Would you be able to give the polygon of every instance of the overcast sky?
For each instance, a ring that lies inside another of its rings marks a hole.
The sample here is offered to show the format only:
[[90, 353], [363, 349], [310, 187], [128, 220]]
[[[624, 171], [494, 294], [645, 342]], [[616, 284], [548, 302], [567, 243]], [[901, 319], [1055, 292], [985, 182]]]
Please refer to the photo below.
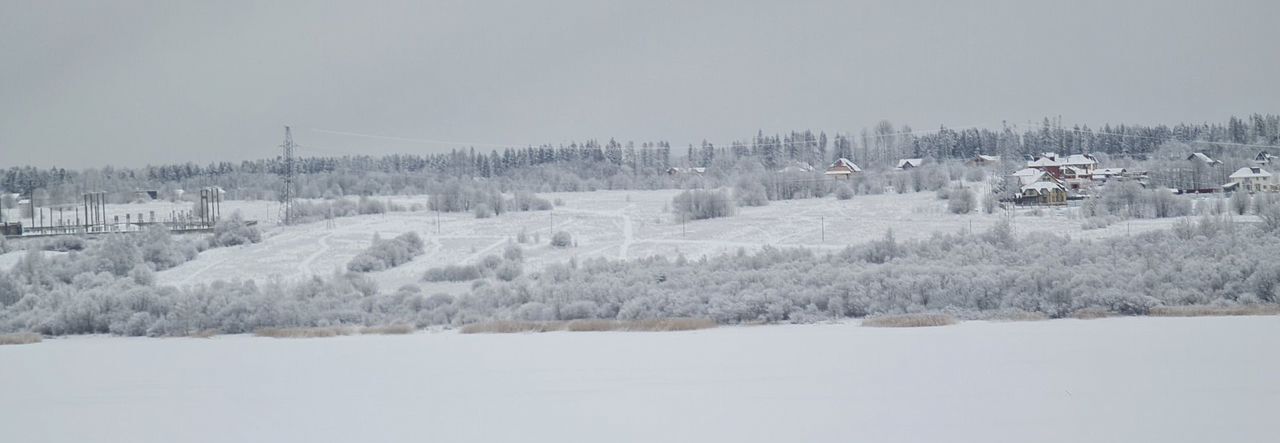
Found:
[[437, 152], [454, 146], [342, 135], [321, 130], [432, 140], [504, 144], [557, 143], [582, 139], [667, 140], [678, 146], [706, 139], [718, 143], [756, 133], [802, 129], [852, 133], [883, 119], [921, 129], [977, 125], [991, 127], [1060, 115], [1066, 123], [1222, 121], [1232, 114], [1280, 112], [1280, 1], [961, 2], [753, 1], [586, 1], [244, 2], [0, 1], [0, 168], [20, 164], [74, 167], [261, 158], [277, 155], [284, 125], [292, 125], [304, 154]]

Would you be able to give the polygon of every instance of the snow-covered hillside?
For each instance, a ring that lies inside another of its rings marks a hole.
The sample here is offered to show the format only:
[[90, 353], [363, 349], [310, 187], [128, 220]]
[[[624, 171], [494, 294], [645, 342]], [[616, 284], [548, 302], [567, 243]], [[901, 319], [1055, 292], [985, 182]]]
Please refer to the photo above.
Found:
[[[471, 213], [446, 213], [439, 215], [440, 227], [436, 233], [436, 213], [428, 211], [387, 213], [335, 219], [333, 227], [323, 221], [288, 227], [266, 225], [265, 241], [255, 245], [206, 251], [193, 261], [159, 273], [157, 283], [181, 285], [231, 279], [292, 279], [333, 272], [369, 245], [374, 233], [386, 238], [416, 230], [426, 243], [426, 253], [406, 265], [370, 275], [386, 290], [417, 281], [425, 270], [441, 265], [470, 263], [490, 253], [501, 253], [501, 247], [523, 230], [541, 243], [524, 246], [528, 265], [533, 269], [578, 257], [633, 258], [658, 255], [693, 257], [766, 245], [797, 246], [831, 250], [881, 237], [891, 228], [898, 239], [926, 238], [936, 232], [985, 231], [1004, 217], [1004, 213], [955, 215], [946, 212], [946, 203], [930, 192], [857, 196], [849, 200], [826, 198], [772, 202], [764, 207], [743, 207], [732, 217], [682, 223], [667, 209], [676, 190], [651, 191], [608, 191], [544, 194], [547, 199], [561, 199], [565, 204], [551, 211], [509, 212], [497, 217], [475, 219]], [[1067, 233], [1076, 238], [1095, 238], [1167, 228], [1175, 219], [1140, 219], [1086, 231], [1070, 209], [1048, 209], [1036, 217], [1023, 210], [1013, 220], [1017, 234], [1040, 232]], [[241, 208], [247, 218], [272, 217], [275, 212], [264, 202], [225, 202], [224, 214]], [[556, 230], [570, 231], [578, 246], [563, 250], [548, 246], [552, 223]], [[388, 197], [395, 205], [426, 204], [426, 196]], [[430, 285], [430, 291], [452, 291], [465, 285]]]
[[845, 324], [736, 327], [677, 333], [556, 333], [501, 335], [461, 335], [452, 332], [289, 340], [240, 336], [171, 339], [84, 337], [52, 339], [39, 344], [0, 347], [0, 433], [5, 441], [188, 442], [259, 441], [694, 441], [777, 442], [781, 441], [1132, 442], [1273, 442], [1275, 408], [1280, 391], [1274, 375], [1279, 359], [1280, 317], [1236, 318], [1130, 318], [1003, 323], [970, 322], [938, 328], [884, 329]]

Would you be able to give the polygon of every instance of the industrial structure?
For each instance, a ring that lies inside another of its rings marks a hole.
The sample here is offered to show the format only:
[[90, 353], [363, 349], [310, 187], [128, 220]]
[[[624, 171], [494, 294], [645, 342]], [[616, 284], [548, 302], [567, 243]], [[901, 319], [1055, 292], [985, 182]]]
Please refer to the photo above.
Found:
[[7, 237], [36, 237], [43, 236], [141, 232], [151, 226], [160, 225], [176, 233], [199, 232], [209, 232], [220, 219], [220, 209], [224, 191], [217, 187], [207, 187], [200, 190], [199, 199], [190, 210], [183, 211], [175, 210], [157, 217], [156, 211], [131, 212], [126, 209], [110, 212], [107, 206], [108, 196], [106, 192], [99, 191], [83, 193], [80, 204], [40, 206], [33, 194], [25, 201], [29, 224], [17, 219], [12, 219], [0, 209], [0, 235]]

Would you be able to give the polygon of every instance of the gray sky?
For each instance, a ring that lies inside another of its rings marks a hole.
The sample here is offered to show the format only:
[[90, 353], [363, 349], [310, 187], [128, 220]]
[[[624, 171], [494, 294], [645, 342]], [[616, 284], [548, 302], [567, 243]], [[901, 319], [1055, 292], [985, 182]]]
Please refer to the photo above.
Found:
[[852, 133], [883, 119], [925, 130], [941, 124], [995, 126], [1060, 115], [1067, 123], [1221, 121], [1233, 113], [1280, 112], [1280, 1], [925, 2], [577, 1], [260, 2], [0, 1], [0, 168], [18, 164], [73, 167], [260, 158], [277, 155], [284, 124], [292, 125], [305, 154], [437, 152], [453, 146], [353, 137], [315, 131], [321, 129], [421, 139], [507, 144], [552, 143], [586, 139], [667, 140], [678, 146], [706, 139], [716, 142], [799, 128]]

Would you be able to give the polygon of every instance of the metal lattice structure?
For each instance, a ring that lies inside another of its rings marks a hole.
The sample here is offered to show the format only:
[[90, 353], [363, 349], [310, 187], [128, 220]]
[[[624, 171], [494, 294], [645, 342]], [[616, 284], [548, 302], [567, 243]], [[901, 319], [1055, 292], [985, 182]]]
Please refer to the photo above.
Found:
[[289, 126], [285, 126], [285, 138], [284, 143], [280, 146], [284, 149], [282, 158], [283, 168], [282, 174], [284, 182], [284, 192], [281, 218], [284, 225], [289, 225], [293, 222], [292, 217], [292, 205], [294, 197], [294, 184], [296, 172], [295, 147], [291, 134], [291, 130]]

